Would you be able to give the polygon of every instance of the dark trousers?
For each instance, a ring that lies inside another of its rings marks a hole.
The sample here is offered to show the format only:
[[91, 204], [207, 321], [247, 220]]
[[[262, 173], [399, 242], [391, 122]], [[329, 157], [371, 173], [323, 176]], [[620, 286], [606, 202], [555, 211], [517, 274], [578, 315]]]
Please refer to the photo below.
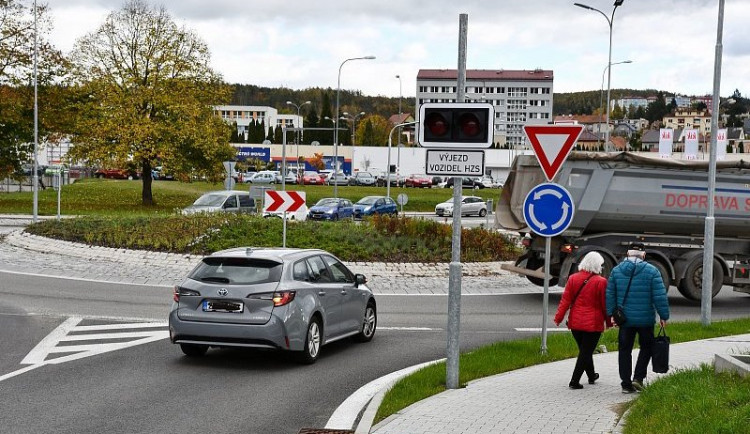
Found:
[[[654, 332], [653, 325], [649, 327], [620, 327], [618, 337], [619, 350], [618, 357], [620, 379], [623, 387], [632, 385], [631, 377], [631, 373], [633, 373], [632, 379], [642, 381], [646, 378], [648, 364], [652, 356], [652, 347], [654, 340]], [[636, 334], [638, 334], [640, 350], [638, 355], [634, 372], [632, 372], [632, 352]]]
[[579, 383], [583, 373], [586, 372], [589, 380], [593, 380], [595, 376], [595, 372], [593, 358], [593, 354], [601, 335], [601, 332], [591, 332], [575, 330], [571, 330], [573, 336], [576, 341], [579, 351], [578, 357], [576, 363], [570, 383]]

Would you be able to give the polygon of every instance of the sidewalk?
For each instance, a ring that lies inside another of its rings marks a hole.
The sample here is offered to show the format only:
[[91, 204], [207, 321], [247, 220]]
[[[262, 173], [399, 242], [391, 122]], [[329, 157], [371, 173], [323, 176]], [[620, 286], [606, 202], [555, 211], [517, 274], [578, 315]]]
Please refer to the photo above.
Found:
[[[572, 390], [567, 387], [576, 359], [570, 359], [526, 368], [470, 382], [466, 388], [446, 391], [415, 404], [388, 418], [371, 428], [370, 433], [377, 434], [400, 433], [404, 434], [507, 433], [607, 433], [620, 432], [619, 422], [623, 408], [621, 404], [637, 397], [621, 393], [617, 362], [617, 351], [594, 355], [596, 370], [602, 376], [595, 385], [588, 385], [584, 378], [584, 390]], [[703, 363], [713, 364], [714, 353], [737, 353], [750, 351], [750, 334], [746, 334], [670, 345], [670, 374], [678, 369], [698, 366]], [[647, 383], [663, 375], [650, 372]], [[632, 358], [636, 361], [637, 349]]]

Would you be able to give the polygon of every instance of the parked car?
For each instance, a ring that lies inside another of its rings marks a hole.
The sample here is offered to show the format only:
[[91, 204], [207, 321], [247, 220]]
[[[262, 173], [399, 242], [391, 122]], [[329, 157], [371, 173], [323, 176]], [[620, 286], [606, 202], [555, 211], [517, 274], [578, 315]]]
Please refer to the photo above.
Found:
[[324, 181], [318, 172], [312, 171], [305, 171], [303, 174], [303, 185], [323, 185]]
[[347, 185], [349, 181], [349, 177], [340, 171], [339, 173], [335, 174], [331, 174], [327, 177], [326, 182], [327, 185]]
[[354, 208], [352, 203], [349, 199], [335, 198], [323, 198], [308, 210], [308, 219], [313, 220], [338, 220], [344, 218], [352, 218], [353, 216]]
[[201, 196], [191, 205], [182, 210], [182, 215], [188, 215], [200, 212], [233, 212], [252, 213], [256, 212], [256, 204], [254, 200], [247, 191], [229, 190], [222, 190], [205, 193]]
[[[485, 187], [480, 180], [480, 178], [474, 177], [461, 177], [462, 184], [462, 188], [484, 189]], [[444, 188], [452, 188], [454, 184], [454, 179], [457, 177], [449, 177], [445, 183]]]
[[[477, 215], [483, 218], [487, 213], [487, 204], [483, 198], [475, 196], [462, 196], [460, 209], [461, 215]], [[438, 204], [435, 208], [435, 214], [439, 216], [452, 216], [454, 212], [453, 198], [451, 198], [442, 203]]]
[[116, 168], [112, 169], [99, 169], [95, 172], [94, 177], [101, 179], [123, 179], [132, 180], [140, 178], [140, 174], [137, 170], [131, 169], [123, 169]]
[[[307, 218], [308, 211], [307, 207], [303, 207], [298, 210], [293, 212], [287, 212], [286, 217], [287, 221], [305, 221]], [[284, 212], [275, 211], [269, 212], [265, 211], [267, 212], [263, 212], [263, 217], [270, 218], [275, 218], [284, 219]]]
[[424, 188], [432, 188], [432, 179], [430, 176], [423, 174], [413, 174], [405, 179], [405, 187]]
[[397, 215], [397, 204], [392, 198], [384, 196], [368, 196], [361, 199], [356, 203], [354, 205], [354, 218], [359, 219], [376, 214], [384, 214]]
[[358, 186], [372, 186], [376, 185], [376, 179], [371, 173], [367, 172], [355, 172], [349, 179], [349, 185]]
[[404, 178], [396, 175], [395, 173], [382, 173], [377, 179], [376, 186], [386, 186], [386, 178], [391, 186], [403, 186]]
[[277, 182], [276, 175], [274, 171], [261, 171], [253, 175], [250, 179], [245, 181], [254, 184], [274, 184]]
[[487, 188], [498, 188], [502, 186], [502, 184], [493, 179], [492, 176], [488, 175], [483, 175], [479, 180], [484, 187]]
[[253, 178], [257, 172], [253, 171], [247, 171], [243, 173], [242, 174], [242, 178], [244, 183], [251, 183], [251, 178]]
[[361, 342], [373, 340], [377, 325], [377, 305], [372, 291], [367, 287], [365, 275], [352, 273], [341, 261], [326, 251], [314, 249], [284, 249], [241, 247], [217, 252], [204, 258], [174, 290], [169, 322], [170, 339], [173, 344], [178, 344], [187, 356], [196, 357], [204, 355], [210, 347], [244, 347], [273, 349], [295, 352], [302, 363], [313, 363], [319, 358], [321, 346], [350, 336]]
[[157, 166], [152, 169], [152, 178], [156, 180], [175, 180], [174, 176], [170, 173], [165, 171], [162, 166]]

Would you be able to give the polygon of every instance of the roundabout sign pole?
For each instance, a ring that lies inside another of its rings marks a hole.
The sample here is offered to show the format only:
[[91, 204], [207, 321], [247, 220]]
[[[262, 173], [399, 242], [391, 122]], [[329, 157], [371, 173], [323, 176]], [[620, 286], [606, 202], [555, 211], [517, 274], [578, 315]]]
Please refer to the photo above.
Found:
[[524, 219], [531, 231], [540, 236], [545, 237], [543, 309], [542, 321], [541, 354], [547, 354], [547, 334], [549, 310], [549, 291], [551, 244], [551, 238], [560, 235], [570, 226], [575, 210], [573, 199], [569, 192], [562, 186], [552, 182], [578, 139], [583, 129], [583, 125], [529, 125], [524, 127], [524, 131], [530, 142], [543, 172], [548, 182], [535, 186], [526, 196], [523, 207]]

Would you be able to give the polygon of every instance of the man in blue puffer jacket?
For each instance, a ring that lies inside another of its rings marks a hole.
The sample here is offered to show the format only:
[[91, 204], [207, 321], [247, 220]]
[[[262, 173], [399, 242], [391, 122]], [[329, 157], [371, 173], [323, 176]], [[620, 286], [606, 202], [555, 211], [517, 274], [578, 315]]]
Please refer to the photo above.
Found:
[[[617, 305], [623, 307], [627, 321], [620, 327], [618, 337], [619, 351], [618, 358], [621, 383], [623, 393], [632, 393], [642, 390], [643, 382], [646, 377], [648, 364], [652, 355], [651, 350], [654, 338], [655, 310], [659, 316], [661, 325], [665, 326], [669, 316], [669, 307], [666, 291], [661, 274], [657, 268], [645, 261], [645, 246], [640, 243], [632, 243], [627, 252], [627, 257], [613, 269], [608, 280], [606, 292], [606, 302], [607, 314], [611, 317]], [[632, 370], [632, 352], [636, 334], [638, 335], [640, 348], [634, 372]], [[631, 373], [634, 374], [631, 381]]]

